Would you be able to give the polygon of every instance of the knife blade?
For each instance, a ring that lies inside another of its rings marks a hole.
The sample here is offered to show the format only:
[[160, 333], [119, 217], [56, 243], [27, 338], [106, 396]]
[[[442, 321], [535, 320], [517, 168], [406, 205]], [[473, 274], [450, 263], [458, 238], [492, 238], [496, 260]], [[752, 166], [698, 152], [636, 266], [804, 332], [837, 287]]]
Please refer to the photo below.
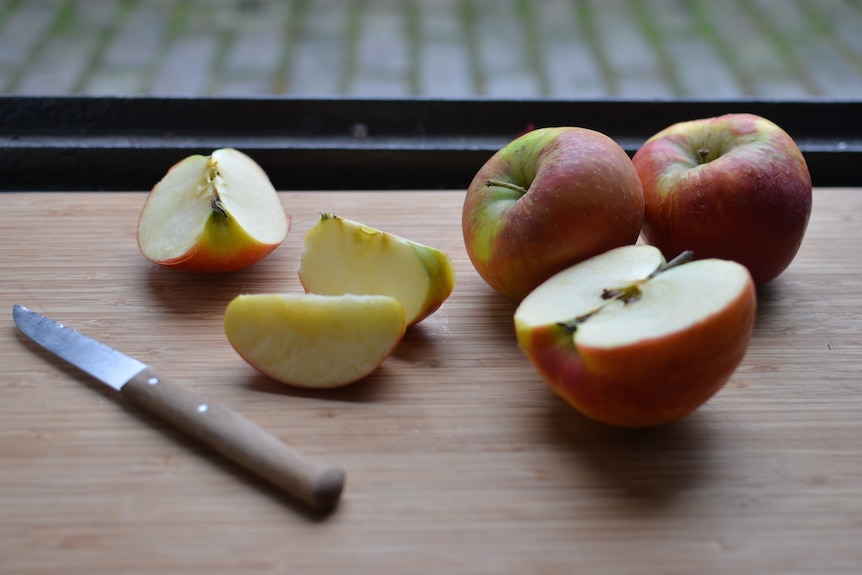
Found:
[[336, 504], [343, 489], [345, 475], [343, 469], [324, 465], [312, 460], [272, 435], [257, 424], [225, 406], [208, 401], [202, 397], [165, 379], [147, 365], [79, 332], [16, 303], [13, 307], [13, 320], [22, 333], [49, 351], [128, 397], [132, 402], [200, 441], [229, 459], [273, 484], [314, 509], [329, 510]]

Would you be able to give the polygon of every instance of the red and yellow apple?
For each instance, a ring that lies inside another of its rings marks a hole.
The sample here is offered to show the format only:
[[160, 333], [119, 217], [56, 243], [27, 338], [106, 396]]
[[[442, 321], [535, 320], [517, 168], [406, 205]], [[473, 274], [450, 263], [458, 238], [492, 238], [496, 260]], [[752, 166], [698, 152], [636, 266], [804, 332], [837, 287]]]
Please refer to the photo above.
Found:
[[290, 221], [272, 184], [263, 169], [247, 155], [235, 149], [224, 148], [214, 151], [210, 156], [192, 155], [175, 164], [150, 192], [138, 222], [137, 239], [141, 253], [153, 262], [180, 270], [198, 272], [228, 272], [246, 267], [262, 259], [282, 243], [289, 231]]
[[520, 299], [553, 274], [585, 259], [616, 247], [635, 243], [639, 237], [644, 213], [644, 200], [640, 180], [628, 155], [617, 143], [602, 133], [579, 127], [554, 127], [534, 130], [519, 137], [495, 153], [476, 174], [467, 190], [462, 213], [462, 229], [466, 250], [475, 269], [488, 284], [500, 293], [514, 299]]
[[614, 249], [575, 265], [551, 277], [522, 300], [515, 313], [514, 322], [519, 346], [547, 383], [563, 399], [585, 415], [597, 421], [621, 427], [646, 427], [668, 423], [691, 413], [724, 386], [743, 359], [753, 331], [756, 307], [756, 289], [747, 268], [730, 260], [706, 259], [686, 262], [684, 256], [668, 263], [656, 247], [638, 244]]
[[644, 239], [669, 257], [683, 250], [692, 250], [698, 258], [717, 258], [734, 260], [746, 265], [758, 286], [767, 283], [783, 272], [793, 260], [803, 240], [812, 207], [812, 185], [808, 167], [800, 149], [789, 135], [773, 122], [755, 115], [741, 113], [677, 123], [655, 134], [634, 154], [633, 161], [643, 185], [645, 200]]
[[230, 302], [224, 314], [224, 328], [227, 338], [238, 354], [259, 371], [282, 383], [305, 388], [333, 388], [356, 382], [373, 372], [392, 352], [404, 336], [406, 325], [404, 309], [395, 298], [382, 295], [354, 295], [330, 296], [300, 293], [239, 295]]
[[306, 292], [328, 295], [338, 295], [347, 293], [388, 295], [397, 299], [404, 307], [408, 326], [419, 322], [437, 310], [454, 290], [455, 272], [451, 259], [440, 250], [330, 213], [323, 213], [318, 221], [305, 235], [299, 274], [300, 280]]

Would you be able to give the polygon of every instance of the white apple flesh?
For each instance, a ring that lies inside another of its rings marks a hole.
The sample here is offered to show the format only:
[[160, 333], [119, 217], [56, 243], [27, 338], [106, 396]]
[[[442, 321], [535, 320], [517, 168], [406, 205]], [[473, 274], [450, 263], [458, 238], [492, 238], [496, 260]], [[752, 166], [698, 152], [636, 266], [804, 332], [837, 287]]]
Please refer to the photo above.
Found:
[[372, 295], [327, 296], [312, 294], [256, 294], [236, 296], [228, 305], [224, 317], [224, 329], [229, 341], [240, 356], [261, 372], [282, 383], [305, 388], [333, 388], [353, 383], [369, 375], [391, 354], [403, 337], [406, 327], [404, 309], [397, 300], [388, 296]]
[[301, 283], [307, 292], [327, 295], [354, 294], [379, 294], [392, 296], [400, 301], [405, 310], [408, 326], [419, 322], [437, 310], [453, 291], [455, 280], [454, 267], [448, 255], [437, 249], [328, 213], [323, 213], [317, 223], [305, 236], [299, 275]]

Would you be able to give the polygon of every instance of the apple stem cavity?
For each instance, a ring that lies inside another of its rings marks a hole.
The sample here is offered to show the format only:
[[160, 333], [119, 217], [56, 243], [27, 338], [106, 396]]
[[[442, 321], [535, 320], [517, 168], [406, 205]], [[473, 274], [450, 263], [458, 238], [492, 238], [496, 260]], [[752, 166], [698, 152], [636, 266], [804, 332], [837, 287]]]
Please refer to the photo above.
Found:
[[636, 282], [624, 288], [612, 289], [604, 289], [601, 295], [602, 299], [607, 300], [617, 300], [621, 301], [626, 305], [633, 303], [641, 299], [642, 293], [638, 284], [641, 282]]
[[514, 183], [500, 180], [492, 179], [488, 179], [484, 182], [486, 187], [491, 187], [496, 186], [506, 188], [517, 192], [523, 195], [527, 193], [527, 189]]

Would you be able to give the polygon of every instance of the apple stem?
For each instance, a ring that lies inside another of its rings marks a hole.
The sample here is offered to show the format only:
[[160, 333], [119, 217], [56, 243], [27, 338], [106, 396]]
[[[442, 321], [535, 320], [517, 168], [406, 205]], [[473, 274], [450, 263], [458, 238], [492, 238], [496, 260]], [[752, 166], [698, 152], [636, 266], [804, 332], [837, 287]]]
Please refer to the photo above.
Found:
[[667, 270], [689, 262], [694, 259], [694, 252], [691, 250], [685, 250], [668, 262], [662, 264], [646, 278], [651, 279], [657, 275]]
[[707, 159], [710, 151], [709, 148], [701, 147], [697, 151], [699, 163], [702, 164], [707, 163]]
[[502, 187], [518, 192], [522, 194], [526, 194], [527, 190], [521, 186], [510, 182], [500, 180], [492, 179], [487, 179], [485, 182], [486, 187], [498, 186]]

